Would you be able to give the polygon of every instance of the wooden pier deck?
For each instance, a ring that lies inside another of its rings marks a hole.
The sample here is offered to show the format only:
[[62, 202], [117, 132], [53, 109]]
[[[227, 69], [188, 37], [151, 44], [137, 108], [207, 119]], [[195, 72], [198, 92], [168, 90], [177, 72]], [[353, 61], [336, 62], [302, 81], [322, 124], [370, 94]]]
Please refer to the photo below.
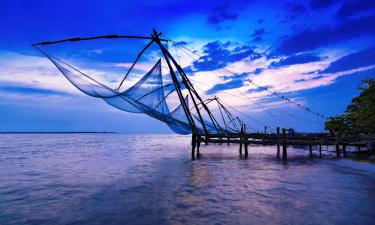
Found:
[[247, 158], [249, 154], [249, 145], [276, 146], [276, 155], [279, 159], [281, 153], [283, 160], [287, 160], [288, 151], [288, 147], [291, 146], [306, 147], [309, 152], [309, 156], [311, 157], [313, 153], [313, 149], [317, 149], [319, 152], [319, 156], [322, 157], [322, 146], [333, 146], [337, 157], [347, 157], [347, 148], [353, 146], [359, 151], [364, 148], [365, 148], [369, 155], [374, 154], [375, 152], [372, 135], [341, 136], [332, 136], [323, 133], [291, 134], [287, 134], [285, 129], [281, 132], [273, 134], [255, 133], [246, 133], [242, 128], [240, 133], [217, 134], [211, 134], [207, 135], [203, 134], [192, 134], [192, 158], [195, 159], [195, 157], [199, 155], [200, 147], [201, 143], [208, 144], [212, 143], [217, 144], [239, 144], [239, 155]]

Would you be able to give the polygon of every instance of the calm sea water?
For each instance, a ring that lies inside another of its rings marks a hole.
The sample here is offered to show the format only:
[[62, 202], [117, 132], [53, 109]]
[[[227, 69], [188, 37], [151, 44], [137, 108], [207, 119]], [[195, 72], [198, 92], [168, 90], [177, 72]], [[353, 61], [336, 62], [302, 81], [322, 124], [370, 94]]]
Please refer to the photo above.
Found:
[[238, 159], [238, 146], [216, 145], [202, 146], [200, 160], [190, 161], [190, 137], [165, 135], [89, 134], [2, 134], [0, 137], [0, 224], [176, 224], [347, 224], [375, 224], [375, 165], [351, 160], [337, 160], [331, 156], [309, 159], [307, 151], [295, 149], [289, 150], [289, 162], [285, 164], [275, 158], [275, 147], [250, 147], [250, 154], [247, 160]]

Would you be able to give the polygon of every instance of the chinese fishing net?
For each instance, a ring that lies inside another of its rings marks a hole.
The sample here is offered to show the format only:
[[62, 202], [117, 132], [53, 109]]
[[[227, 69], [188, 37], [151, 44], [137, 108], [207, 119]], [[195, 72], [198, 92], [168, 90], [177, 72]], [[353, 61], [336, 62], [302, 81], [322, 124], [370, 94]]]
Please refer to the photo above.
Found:
[[[181, 104], [171, 111], [168, 106], [166, 99], [168, 95], [175, 91], [175, 87], [173, 83], [163, 84], [161, 69], [161, 60], [159, 59], [153, 67], [137, 82], [125, 91], [121, 91], [112, 88], [104, 84], [79, 70], [58, 58], [49, 54], [38, 48], [78, 90], [90, 96], [104, 100], [108, 104], [120, 110], [133, 113], [143, 113], [165, 123], [173, 131], [178, 134], [190, 134], [193, 130], [189, 122]], [[206, 128], [210, 133], [225, 133], [224, 129], [220, 127], [214, 126], [210, 121], [204, 120]], [[204, 132], [201, 120], [193, 113], [192, 113], [195, 126], [200, 133]], [[188, 94], [184, 99], [187, 106], [189, 106]]]

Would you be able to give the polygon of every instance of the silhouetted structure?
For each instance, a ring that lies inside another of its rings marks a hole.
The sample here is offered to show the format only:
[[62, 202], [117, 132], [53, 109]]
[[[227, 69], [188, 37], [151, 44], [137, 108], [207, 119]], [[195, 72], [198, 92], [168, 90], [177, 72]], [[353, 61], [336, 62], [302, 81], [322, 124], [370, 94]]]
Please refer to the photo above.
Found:
[[[345, 157], [346, 155], [346, 146], [350, 145], [362, 147], [367, 145], [362, 140], [351, 140], [352, 137], [344, 138], [332, 137], [321, 134], [311, 134], [307, 135], [295, 134], [294, 130], [290, 128], [288, 132], [284, 129], [277, 129], [277, 133], [267, 133], [267, 126], [263, 133], [247, 133], [245, 124], [237, 117], [233, 117], [231, 113], [217, 97], [203, 100], [194, 87], [185, 72], [162, 43], [170, 40], [160, 38], [161, 34], [154, 30], [150, 37], [112, 35], [83, 38], [74, 38], [50, 42], [45, 42], [34, 44], [60, 71], [77, 89], [90, 96], [102, 99], [111, 106], [124, 111], [135, 113], [143, 113], [167, 124], [177, 134], [192, 134], [192, 159], [196, 156], [196, 149], [198, 156], [201, 142], [208, 143], [237, 143], [241, 146], [239, 152], [242, 157], [242, 150], [244, 146], [244, 158], [248, 157], [248, 149], [250, 144], [265, 145], [277, 145], [277, 157], [280, 157], [280, 146], [282, 146], [282, 159], [287, 160], [287, 145], [308, 145], [312, 157], [312, 146], [317, 144], [321, 156], [321, 145], [335, 145], [338, 158], [340, 154], [340, 144]], [[67, 42], [72, 42], [99, 39], [116, 39], [114, 38], [137, 39], [149, 40], [148, 44], [139, 52], [133, 63], [119, 84], [118, 88], [114, 89], [102, 83], [42, 49], [41, 46]], [[119, 91], [124, 82], [144, 52], [153, 44], [158, 45], [169, 70], [169, 79], [162, 79], [161, 58], [136, 84], [123, 91]], [[174, 110], [170, 110], [167, 99], [172, 93], [176, 93], [180, 103]], [[220, 120], [217, 120], [208, 107], [209, 103], [216, 103], [220, 113]], [[298, 107], [304, 107], [283, 96], [279, 96], [284, 100], [294, 104]], [[320, 117], [325, 117], [306, 108], [302, 108]], [[183, 91], [188, 92], [184, 97]], [[275, 91], [270, 93], [278, 95]], [[189, 102], [193, 102], [191, 108]]]

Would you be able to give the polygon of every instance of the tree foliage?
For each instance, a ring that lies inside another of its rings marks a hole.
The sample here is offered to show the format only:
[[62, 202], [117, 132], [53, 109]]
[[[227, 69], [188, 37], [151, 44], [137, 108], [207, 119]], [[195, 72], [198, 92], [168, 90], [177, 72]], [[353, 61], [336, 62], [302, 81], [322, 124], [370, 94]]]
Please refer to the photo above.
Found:
[[359, 96], [353, 98], [351, 102], [343, 114], [333, 117], [328, 118], [325, 124], [325, 129], [333, 133], [334, 132], [353, 134], [370, 133], [375, 133], [375, 79], [367, 79], [362, 81], [362, 84], [357, 88], [362, 91]]

